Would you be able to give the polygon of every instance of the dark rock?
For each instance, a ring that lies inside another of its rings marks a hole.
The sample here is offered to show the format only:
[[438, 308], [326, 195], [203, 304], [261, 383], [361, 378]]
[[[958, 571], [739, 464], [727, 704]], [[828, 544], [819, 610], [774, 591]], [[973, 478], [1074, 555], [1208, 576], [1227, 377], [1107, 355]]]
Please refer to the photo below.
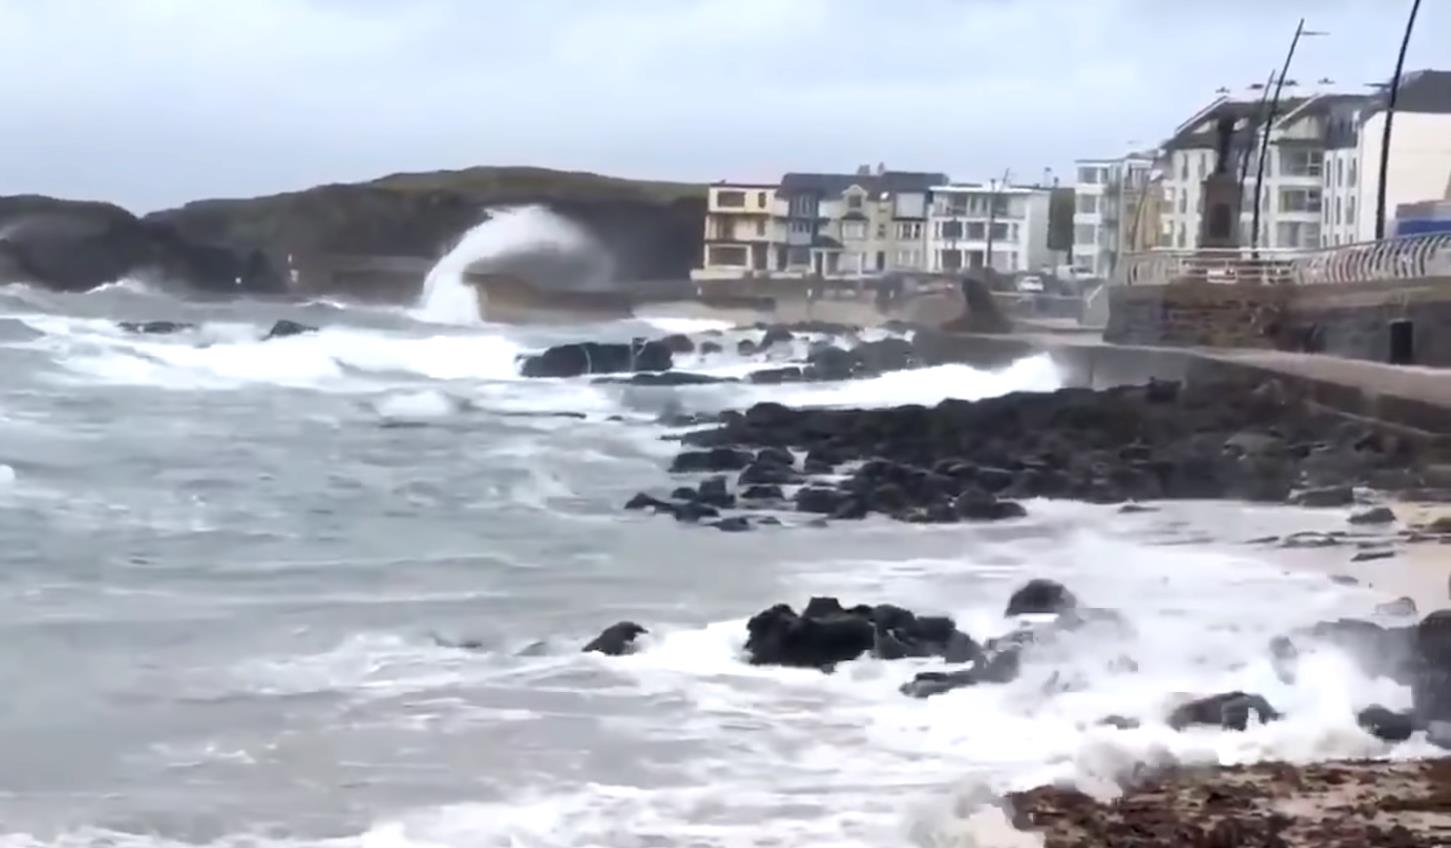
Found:
[[628, 510], [635, 510], [652, 509], [656, 511], [674, 511], [674, 505], [668, 502], [653, 497], [645, 493], [638, 493], [627, 502], [624, 508]]
[[619, 656], [633, 653], [637, 648], [635, 641], [638, 636], [648, 633], [645, 628], [633, 622], [623, 621], [610, 626], [584, 647], [582, 652], [596, 652], [611, 656]]
[[590, 342], [566, 344], [549, 348], [541, 354], [525, 358], [521, 370], [523, 376], [532, 378], [569, 377], [591, 374], [603, 374], [646, 371], [668, 371], [674, 366], [671, 350], [659, 342], [652, 342], [606, 343]]
[[1021, 649], [1015, 646], [1004, 650], [983, 654], [970, 669], [951, 672], [923, 672], [916, 675], [913, 680], [900, 687], [899, 691], [908, 696], [918, 698], [927, 698], [956, 689], [990, 683], [1009, 683], [1020, 674]]
[[720, 513], [715, 507], [696, 501], [670, 505], [670, 509], [677, 521], [692, 523], [708, 518], [718, 518]]
[[1332, 575], [1330, 580], [1338, 585], [1358, 585], [1359, 581], [1355, 577], [1347, 575]]
[[749, 339], [743, 339], [737, 343], [737, 353], [742, 356], [748, 356], [753, 355], [759, 351], [755, 342]]
[[1306, 490], [1295, 494], [1292, 498], [1292, 503], [1301, 506], [1319, 508], [1348, 506], [1354, 503], [1354, 496], [1353, 489], [1348, 486], [1330, 486]]
[[701, 483], [695, 501], [719, 508], [733, 508], [736, 503], [736, 499], [728, 490], [725, 476], [716, 476], [707, 479]]
[[1414, 616], [1418, 614], [1417, 606], [1414, 600], [1408, 597], [1402, 597], [1393, 601], [1378, 605], [1374, 610], [1378, 615], [1393, 616]]
[[962, 493], [954, 502], [953, 509], [959, 518], [972, 521], [996, 521], [1024, 517], [1028, 513], [1022, 505], [1012, 501], [1000, 500], [991, 495], [975, 491]]
[[858, 520], [865, 519], [869, 513], [869, 509], [864, 501], [855, 497], [850, 497], [840, 503], [831, 514], [831, 518], [837, 520]]
[[671, 386], [715, 384], [740, 382], [734, 378], [730, 378], [687, 372], [668, 371], [666, 372], [640, 372], [627, 377], [607, 377], [597, 378], [591, 382], [602, 384], [623, 384], [647, 386]]
[[832, 346], [813, 350], [808, 356], [809, 367], [806, 372], [809, 379], [823, 381], [843, 381], [859, 375], [861, 368], [859, 360], [848, 351]]
[[136, 322], [124, 321], [118, 322], [118, 326], [127, 332], [143, 334], [171, 334], [195, 329], [197, 325], [193, 323], [162, 320]]
[[780, 486], [774, 485], [751, 485], [738, 496], [743, 500], [782, 500], [785, 496]]
[[1394, 523], [1397, 519], [1393, 510], [1384, 506], [1378, 506], [1352, 514], [1349, 518], [1349, 523], [1356, 525], [1365, 525]]
[[1386, 676], [1403, 683], [1412, 682], [1418, 664], [1416, 627], [1383, 627], [1372, 622], [1355, 619], [1343, 619], [1331, 622], [1322, 622], [1304, 631], [1304, 635], [1314, 640], [1328, 644], [1344, 652], [1367, 677]]
[[808, 458], [803, 461], [803, 473], [812, 476], [828, 475], [833, 474], [835, 470], [834, 466], [816, 459]]
[[1054, 581], [1040, 578], [1031, 580], [1014, 592], [1009, 601], [1004, 615], [1008, 617], [1025, 614], [1043, 614], [1064, 612], [1077, 606], [1077, 599], [1066, 587]]
[[1104, 726], [1122, 730], [1138, 729], [1142, 723], [1137, 719], [1116, 715], [1109, 715], [1097, 722], [1098, 726]]
[[975, 469], [972, 479], [979, 487], [990, 493], [1002, 492], [1014, 483], [1015, 476], [1012, 472], [1005, 469], [988, 467], [980, 467]]
[[678, 455], [673, 462], [670, 470], [675, 473], [708, 472], [738, 470], [746, 468], [754, 458], [750, 452], [731, 448], [720, 447], [704, 451], [687, 451]]
[[1118, 508], [1118, 512], [1122, 514], [1138, 514], [1159, 512], [1157, 508], [1136, 503], [1127, 503], [1122, 505]]
[[754, 616], [748, 623], [748, 638], [745, 647], [751, 664], [829, 669], [838, 663], [855, 659], [870, 652], [875, 642], [874, 626], [866, 617], [843, 612], [821, 612], [808, 609], [809, 615], [799, 616], [787, 605], [779, 605]]
[[801, 489], [796, 493], [794, 501], [797, 510], [803, 512], [831, 515], [837, 511], [849, 497], [836, 489], [821, 487], [813, 487], [809, 486]]
[[320, 329], [315, 326], [307, 325], [287, 319], [278, 319], [262, 339], [267, 340], [316, 332]]
[[1162, 404], [1175, 403], [1179, 397], [1181, 385], [1178, 381], [1170, 381], [1151, 379], [1147, 385], [1144, 395], [1147, 402], [1153, 404]]
[[786, 366], [781, 368], [765, 369], [751, 372], [748, 377], [750, 383], [763, 385], [773, 385], [800, 382], [805, 379], [802, 369], [796, 366]]
[[783, 465], [773, 462], [764, 462], [756, 461], [742, 471], [737, 480], [738, 485], [787, 485], [800, 483], [803, 478], [788, 465]]
[[1414, 714], [1410, 712], [1395, 712], [1379, 705], [1374, 705], [1357, 713], [1357, 724], [1372, 735], [1382, 740], [1395, 743], [1407, 740], [1418, 728]]
[[766, 447], [757, 452], [755, 460], [759, 464], [775, 464], [789, 469], [794, 467], [795, 459], [793, 454], [788, 449], [777, 447]]
[[682, 500], [687, 501], [696, 499], [698, 494], [696, 489], [689, 487], [679, 487], [671, 492], [671, 498], [678, 500]]
[[1392, 558], [1396, 557], [1396, 552], [1392, 550], [1368, 550], [1356, 553], [1352, 558], [1352, 562], [1362, 562], [1380, 560]]
[[722, 345], [715, 341], [706, 340], [702, 342], [698, 347], [700, 355], [715, 354], [723, 352]]
[[695, 351], [696, 347], [694, 341], [684, 334], [674, 334], [663, 337], [658, 342], [673, 353], [689, 353]]
[[710, 524], [712, 526], [723, 532], [742, 532], [754, 529], [747, 517], [741, 516], [735, 516], [733, 517], [725, 518]]
[[1172, 711], [1167, 720], [1170, 727], [1179, 731], [1194, 725], [1208, 725], [1230, 730], [1242, 731], [1246, 729], [1251, 712], [1255, 713], [1263, 724], [1277, 720], [1282, 717], [1262, 696], [1235, 691], [1198, 699], [1182, 705]]
[[762, 339], [758, 345], [757, 350], [764, 351], [778, 344], [789, 344], [795, 339], [790, 330], [780, 326], [773, 326], [766, 329]]

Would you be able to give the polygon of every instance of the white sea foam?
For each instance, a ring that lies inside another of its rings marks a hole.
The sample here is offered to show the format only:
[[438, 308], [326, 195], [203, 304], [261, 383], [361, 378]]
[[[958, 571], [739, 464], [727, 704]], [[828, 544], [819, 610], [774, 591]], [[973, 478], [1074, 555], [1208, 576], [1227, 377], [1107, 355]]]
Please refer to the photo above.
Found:
[[10, 466], [0, 462], [0, 489], [6, 488], [14, 484], [17, 478], [16, 471]]

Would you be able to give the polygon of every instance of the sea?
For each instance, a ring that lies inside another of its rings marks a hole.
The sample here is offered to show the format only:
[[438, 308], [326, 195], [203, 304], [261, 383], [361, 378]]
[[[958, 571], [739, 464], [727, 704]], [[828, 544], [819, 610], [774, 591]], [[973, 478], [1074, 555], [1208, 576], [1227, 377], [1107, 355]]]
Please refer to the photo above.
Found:
[[[1351, 564], [1344, 549], [1292, 564], [1250, 538], [1293, 531], [1344, 529], [1347, 511], [1226, 503], [1173, 502], [1139, 515], [1077, 502], [1027, 501], [1028, 518], [988, 525], [910, 526], [879, 517], [818, 527], [787, 511], [780, 526], [733, 534], [621, 509], [630, 496], [691, 482], [666, 471], [683, 431], [672, 419], [774, 401], [800, 407], [870, 407], [1055, 389], [1062, 380], [1047, 357], [1029, 357], [994, 372], [951, 364], [842, 383], [652, 387], [519, 377], [518, 357], [560, 342], [684, 334], [722, 344], [724, 353], [680, 355], [677, 368], [729, 377], [804, 356], [810, 336], [763, 354], [738, 355], [735, 344], [762, 332], [711, 319], [656, 316], [602, 324], [525, 328], [492, 324], [459, 278], [459, 256], [441, 262], [418, 305], [391, 308], [318, 301], [190, 300], [126, 279], [80, 295], [15, 284], [0, 293], [0, 848], [303, 848], [651, 848], [749, 846], [1036, 846], [1036, 838], [1014, 831], [998, 801], [1011, 790], [1060, 781], [1106, 797], [1143, 769], [1169, 764], [1419, 755], [1422, 741], [1390, 747], [1357, 730], [1354, 711], [1370, 703], [1408, 707], [1407, 689], [1360, 675], [1343, 655], [1308, 651], [1293, 682], [1276, 676], [1266, 645], [1275, 634], [1338, 616], [1377, 617], [1379, 563]], [[832, 672], [754, 667], [742, 659], [746, 619], [762, 608], [823, 595], [952, 615], [979, 642], [1025, 625], [1002, 615], [1011, 591], [1034, 576], [1062, 580], [1084, 603], [1121, 611], [1133, 632], [1107, 643], [1086, 638], [1010, 682], [914, 700], [897, 687], [937, 661], [859, 659]], [[1206, 728], [1174, 733], [1162, 721], [1172, 699], [1238, 689], [1261, 693], [1289, 718], [1239, 733]], [[634, 656], [583, 654], [579, 648], [609, 623], [634, 620], [650, 630]], [[505, 248], [534, 228], [511, 222], [460, 243], [471, 255]], [[178, 320], [195, 326], [166, 336], [126, 332], [118, 321]], [[263, 340], [281, 318], [319, 327], [316, 333]], [[1136, 730], [1101, 726], [1109, 714], [1142, 719]]]

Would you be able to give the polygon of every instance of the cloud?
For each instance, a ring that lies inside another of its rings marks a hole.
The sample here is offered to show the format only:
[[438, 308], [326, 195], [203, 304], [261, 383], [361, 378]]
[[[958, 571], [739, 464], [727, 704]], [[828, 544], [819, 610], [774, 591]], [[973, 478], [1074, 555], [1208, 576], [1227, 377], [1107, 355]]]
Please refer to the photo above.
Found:
[[[1075, 156], [1102, 156], [1157, 142], [1223, 86], [1240, 89], [1277, 66], [1299, 15], [1335, 35], [1305, 43], [1294, 73], [1305, 82], [1329, 75], [1348, 89], [1389, 74], [1403, 16], [1382, 4], [1344, 0], [1225, 0], [1211, 4], [1132, 0], [731, 0], [303, 0], [0, 0], [0, 192], [29, 191], [108, 198], [145, 210], [204, 196], [264, 193], [403, 170], [487, 164], [532, 164], [677, 179], [772, 178], [787, 169], [849, 169], [863, 162], [945, 170], [965, 180], [1003, 171], [1036, 176], [1048, 165], [1063, 173]], [[1411, 66], [1451, 67], [1451, 43], [1433, 34], [1451, 31], [1451, 5], [1426, 3]]]

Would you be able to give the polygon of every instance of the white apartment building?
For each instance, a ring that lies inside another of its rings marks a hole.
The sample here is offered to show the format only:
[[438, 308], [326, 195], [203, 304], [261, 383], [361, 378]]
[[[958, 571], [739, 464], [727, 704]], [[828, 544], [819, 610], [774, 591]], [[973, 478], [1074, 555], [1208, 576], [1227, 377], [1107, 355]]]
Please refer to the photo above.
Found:
[[775, 185], [743, 183], [718, 183], [708, 187], [707, 206], [704, 226], [703, 265], [691, 274], [696, 279], [737, 278], [766, 272], [774, 266], [776, 246], [785, 240], [785, 229]]
[[[1395, 114], [1387, 180], [1386, 235], [1393, 235], [1397, 206], [1442, 198], [1451, 186], [1451, 71], [1419, 71], [1403, 76]], [[1323, 171], [1323, 188], [1326, 199], [1322, 219], [1325, 246], [1374, 240], [1386, 97], [1380, 94], [1345, 103], [1333, 117]]]
[[979, 184], [933, 186], [926, 230], [928, 271], [946, 273], [988, 267], [1006, 273], [1047, 268], [1052, 265], [1052, 255], [1048, 247], [1050, 191], [1040, 187], [1000, 186]]
[[[1260, 200], [1259, 246], [1267, 248], [1308, 249], [1372, 240], [1375, 236], [1375, 210], [1386, 95], [1318, 94], [1281, 101], [1270, 135]], [[1203, 202], [1202, 181], [1215, 167], [1216, 123], [1225, 115], [1236, 120], [1231, 159], [1237, 176], [1248, 154], [1241, 218], [1241, 245], [1254, 244], [1254, 198], [1261, 134], [1259, 101], [1219, 99], [1180, 126], [1165, 148], [1160, 247], [1189, 248], [1197, 247]], [[1394, 126], [1387, 195], [1388, 219], [1399, 204], [1438, 198], [1451, 175], [1451, 71], [1419, 71], [1403, 77]]]
[[1072, 265], [1089, 271], [1096, 276], [1107, 277], [1112, 274], [1121, 255], [1143, 239], [1138, 237], [1140, 228], [1154, 226], [1153, 222], [1144, 220], [1142, 201], [1149, 187], [1155, 158], [1151, 154], [1137, 153], [1113, 159], [1081, 159], [1076, 161], [1074, 232]]
[[921, 271], [926, 269], [926, 227], [929, 187], [948, 181], [944, 174], [888, 171], [879, 166], [875, 171], [865, 167], [855, 174], [787, 173], [777, 185], [715, 184], [709, 190], [702, 266], [692, 271], [692, 279], [703, 280], [772, 276], [789, 277], [861, 277], [891, 272]]

